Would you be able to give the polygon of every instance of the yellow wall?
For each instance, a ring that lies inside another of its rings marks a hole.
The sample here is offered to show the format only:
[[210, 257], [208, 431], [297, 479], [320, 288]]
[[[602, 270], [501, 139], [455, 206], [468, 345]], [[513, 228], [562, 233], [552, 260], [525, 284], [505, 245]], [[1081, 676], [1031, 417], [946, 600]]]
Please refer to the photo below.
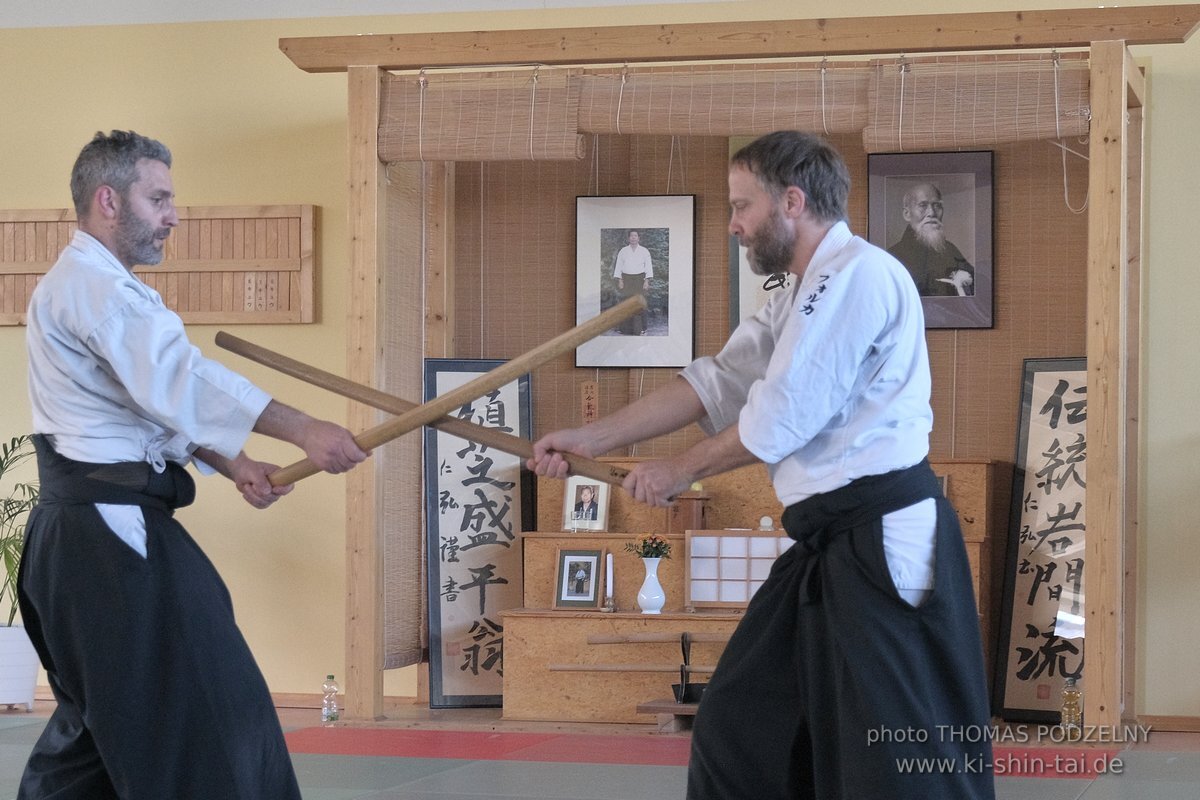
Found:
[[[784, 0], [746, 0], [737, 3], [455, 15], [0, 31], [0, 208], [51, 208], [68, 206], [67, 175], [76, 152], [96, 129], [132, 128], [166, 141], [176, 154], [175, 183], [181, 204], [313, 203], [320, 206], [320, 322], [311, 326], [234, 327], [234, 333], [340, 373], [345, 371], [346, 168], [344, 75], [305, 75], [277, 50], [278, 37], [347, 34], [828, 16], [828, 6]], [[1141, 419], [1144, 448], [1144, 492], [1139, 601], [1139, 713], [1200, 715], [1200, 625], [1193, 609], [1200, 607], [1191, 501], [1200, 482], [1200, 463], [1190, 449], [1200, 441], [1200, 418], [1177, 410], [1200, 392], [1200, 372], [1190, 334], [1196, 329], [1194, 299], [1200, 296], [1200, 271], [1194, 267], [1194, 186], [1200, 185], [1200, 165], [1193, 148], [1200, 129], [1193, 115], [1200, 92], [1200, 41], [1135, 49], [1135, 55], [1149, 67], [1146, 284], [1146, 403]], [[314, 693], [324, 674], [343, 672], [343, 479], [320, 475], [300, 483], [294, 493], [268, 512], [254, 512], [219, 477], [201, 480], [199, 502], [182, 516], [230, 585], [243, 628], [274, 692]], [[195, 326], [190, 335], [207, 353], [244, 372], [281, 399], [319, 415], [344, 420], [345, 403], [242, 362], [211, 345], [215, 327]], [[29, 429], [22, 329], [0, 328], [0, 361], [8, 373], [0, 386], [0, 436]], [[942, 0], [904, 11], [925, 13], [1061, 7], [1064, 2]], [[846, 16], [896, 13], [896, 5], [878, 0], [845, 0], [836, 11]], [[298, 454], [287, 446], [255, 440], [250, 452], [288, 464]], [[388, 694], [412, 694], [413, 670], [388, 675]]]

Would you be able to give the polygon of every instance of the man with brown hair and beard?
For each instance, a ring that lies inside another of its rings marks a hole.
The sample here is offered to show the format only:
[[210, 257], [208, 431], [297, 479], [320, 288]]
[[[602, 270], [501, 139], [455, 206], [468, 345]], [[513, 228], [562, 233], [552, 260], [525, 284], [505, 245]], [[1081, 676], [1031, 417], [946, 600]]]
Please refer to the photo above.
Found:
[[926, 182], [915, 185], [906, 192], [903, 199], [903, 217], [907, 224], [902, 238], [887, 251], [904, 264], [912, 276], [921, 296], [974, 296], [974, 269], [954, 244], [946, 240], [942, 221], [944, 208], [941, 191], [934, 185]]
[[[928, 463], [931, 383], [922, 305], [912, 281], [898, 261], [852, 233], [846, 222], [850, 175], [841, 156], [823, 138], [783, 130], [757, 139], [734, 154], [729, 167], [730, 233], [738, 238], [757, 274], [792, 274], [794, 282], [736, 328], [719, 354], [699, 358], [657, 390], [587, 426], [548, 433], [534, 443], [529, 466], [539, 474], [562, 478], [569, 472], [562, 453], [596, 456], [697, 423], [707, 435], [680, 453], [636, 464], [622, 485], [635, 500], [664, 507], [699, 478], [764, 462], [784, 511], [782, 525], [795, 544], [779, 557], [746, 609], [705, 690], [694, 724], [687, 800], [929, 800], [994, 800], [990, 742], [960, 733], [988, 726], [989, 713], [980, 634], [967, 557], [958, 521]], [[912, 757], [981, 766], [917, 774], [901, 766]]]

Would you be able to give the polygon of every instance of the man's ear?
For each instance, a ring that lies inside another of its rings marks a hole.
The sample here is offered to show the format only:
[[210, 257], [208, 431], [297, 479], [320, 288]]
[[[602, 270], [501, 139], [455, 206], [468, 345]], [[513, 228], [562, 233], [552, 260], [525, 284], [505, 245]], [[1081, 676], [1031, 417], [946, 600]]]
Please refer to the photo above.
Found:
[[98, 215], [105, 219], [114, 220], [119, 216], [121, 199], [119, 193], [109, 185], [102, 185], [95, 191], [91, 208], [91, 213]]
[[807, 199], [805, 194], [799, 187], [793, 186], [786, 187], [783, 197], [785, 215], [791, 218], [798, 218], [802, 216], [807, 206]]

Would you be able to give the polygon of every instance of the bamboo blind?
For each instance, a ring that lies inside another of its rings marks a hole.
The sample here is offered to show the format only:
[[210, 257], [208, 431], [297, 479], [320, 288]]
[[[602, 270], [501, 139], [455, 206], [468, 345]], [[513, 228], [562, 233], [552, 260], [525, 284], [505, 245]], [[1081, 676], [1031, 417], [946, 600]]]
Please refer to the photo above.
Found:
[[1087, 135], [1089, 124], [1089, 66], [1082, 54], [1054, 55], [1007, 54], [994, 56], [948, 56], [873, 62], [870, 86], [870, 122], [862, 133], [866, 152], [930, 149], [967, 149], [1000, 143]]
[[584, 72], [576, 68], [518, 70], [504, 72], [389, 75], [384, 78], [378, 153], [381, 161], [435, 161], [574, 160], [584, 156], [582, 133], [601, 134], [699, 136], [751, 136], [785, 128], [828, 134], [861, 133], [866, 152], [983, 147], [1006, 142], [1087, 135], [1090, 119], [1088, 62], [1084, 53], [1022, 53], [1001, 55], [939, 56], [907, 59], [676, 66]]
[[[383, 669], [393, 669], [420, 662], [425, 641], [421, 635], [429, 615], [423, 578], [426, 574], [423, 541], [423, 503], [422, 436], [413, 433], [383, 445], [376, 453], [379, 486], [379, 518], [384, 534], [381, 539], [383, 595]], [[408, 269], [421, 237], [412, 235], [421, 227], [420, 194], [412, 189], [420, 183], [421, 165], [401, 165], [404, 175], [387, 183], [384, 210], [386, 222], [387, 250], [392, 260], [380, 280], [381, 305], [380, 389], [413, 402], [422, 400], [424, 367], [422, 330], [424, 322], [421, 269]]]
[[381, 161], [465, 161], [575, 159], [583, 157], [583, 142], [578, 132], [579, 82], [567, 71], [534, 69], [483, 74], [441, 73], [384, 77], [379, 126], [379, 152]]
[[618, 74], [586, 75], [581, 78], [579, 130], [595, 133], [691, 135], [756, 135], [786, 128], [828, 133], [860, 131], [867, 125], [869, 72], [862, 63], [825, 62], [796, 65], [725, 65], [627, 71]]
[[[179, 225], [167, 241], [163, 263], [154, 267], [136, 267], [135, 274], [161, 294], [164, 302], [188, 324], [279, 323], [314, 322], [314, 207], [310, 205], [263, 206], [179, 207]], [[69, 243], [77, 227], [73, 210], [0, 210], [0, 325], [23, 325], [29, 297], [37, 283]]]

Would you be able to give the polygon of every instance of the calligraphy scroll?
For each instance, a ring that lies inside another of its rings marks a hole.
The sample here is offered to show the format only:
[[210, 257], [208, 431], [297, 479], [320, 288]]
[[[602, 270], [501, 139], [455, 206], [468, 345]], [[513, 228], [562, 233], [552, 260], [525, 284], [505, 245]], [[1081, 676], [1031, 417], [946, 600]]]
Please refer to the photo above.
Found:
[[1067, 677], [1082, 677], [1083, 649], [1087, 386], [1085, 358], [1025, 360], [1008, 548], [1008, 556], [995, 687], [995, 705], [1000, 716], [1007, 720], [1057, 723], [1061, 706], [1061, 689]]
[[[430, 648], [430, 707], [501, 707], [504, 633], [499, 612], [522, 605], [522, 560], [518, 537], [523, 528], [532, 528], [532, 479], [521, 467], [521, 458], [427, 427], [425, 437], [427, 547]], [[528, 439], [531, 431], [530, 389], [527, 375], [459, 408], [452, 416]], [[492, 360], [425, 359], [425, 402], [463, 385], [504, 363]]]

